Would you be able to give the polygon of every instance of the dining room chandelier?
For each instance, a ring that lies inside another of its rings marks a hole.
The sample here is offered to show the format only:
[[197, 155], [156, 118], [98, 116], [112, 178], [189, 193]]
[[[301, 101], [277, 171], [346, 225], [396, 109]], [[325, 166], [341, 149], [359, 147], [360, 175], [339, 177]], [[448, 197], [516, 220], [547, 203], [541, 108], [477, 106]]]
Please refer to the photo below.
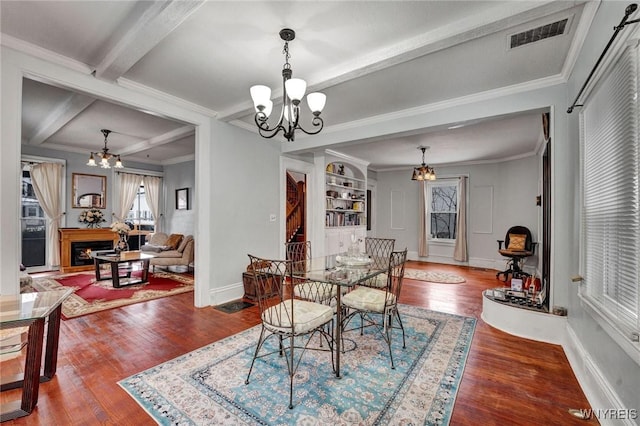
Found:
[[436, 175], [434, 169], [425, 163], [425, 151], [431, 148], [428, 146], [421, 146], [417, 148], [422, 151], [422, 163], [420, 167], [415, 167], [413, 173], [413, 174], [411, 179], [419, 181], [436, 180]]
[[313, 115], [311, 122], [315, 129], [306, 130], [299, 124], [300, 114], [300, 103], [305, 94], [306, 88], [306, 83], [303, 79], [292, 78], [292, 70], [289, 61], [290, 57], [288, 43], [296, 38], [294, 30], [286, 28], [281, 30], [279, 34], [284, 43], [283, 54], [286, 56], [282, 71], [283, 85], [282, 108], [277, 122], [269, 124], [268, 120], [273, 108], [273, 101], [271, 101], [271, 89], [264, 85], [255, 85], [249, 88], [256, 112], [254, 119], [261, 137], [272, 138], [281, 131], [288, 141], [293, 141], [295, 137], [295, 131], [299, 130], [307, 134], [312, 135], [319, 133], [322, 129], [324, 124], [320, 114], [326, 103], [326, 95], [320, 92], [308, 93], [307, 98], [307, 103]]
[[116, 159], [115, 163], [113, 167], [116, 168], [124, 168], [119, 155], [109, 153], [109, 150], [107, 146], [107, 141], [108, 135], [113, 131], [105, 129], [101, 129], [101, 131], [104, 136], [104, 146], [101, 152], [91, 152], [87, 165], [90, 166], [97, 166], [98, 164], [95, 159], [94, 155], [101, 157], [100, 164], [101, 168], [107, 169], [111, 168], [109, 160], [115, 157]]

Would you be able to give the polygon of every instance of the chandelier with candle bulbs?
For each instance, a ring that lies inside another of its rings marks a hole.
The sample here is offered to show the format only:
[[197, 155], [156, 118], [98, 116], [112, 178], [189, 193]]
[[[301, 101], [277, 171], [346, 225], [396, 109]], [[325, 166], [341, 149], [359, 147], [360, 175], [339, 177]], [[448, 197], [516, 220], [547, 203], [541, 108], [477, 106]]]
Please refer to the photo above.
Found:
[[108, 135], [113, 131], [105, 129], [101, 129], [101, 131], [104, 136], [104, 146], [101, 152], [91, 152], [87, 165], [90, 166], [97, 166], [98, 164], [95, 159], [94, 155], [100, 157], [101, 159], [99, 163], [102, 168], [107, 169], [111, 168], [109, 160], [115, 157], [116, 159], [115, 163], [113, 167], [116, 168], [124, 168], [119, 155], [109, 153], [109, 150], [107, 146], [107, 141]]
[[272, 138], [281, 131], [288, 141], [293, 141], [295, 137], [295, 131], [299, 130], [310, 135], [319, 133], [322, 129], [324, 124], [320, 115], [326, 101], [326, 95], [320, 92], [308, 93], [307, 98], [307, 103], [313, 115], [311, 123], [315, 129], [304, 129], [300, 124], [300, 103], [305, 94], [306, 88], [306, 82], [301, 79], [291, 77], [293, 73], [289, 61], [290, 57], [288, 43], [296, 38], [294, 30], [286, 28], [281, 30], [279, 34], [284, 43], [283, 53], [285, 57], [285, 63], [282, 70], [283, 86], [282, 108], [277, 122], [268, 123], [273, 107], [273, 101], [271, 101], [271, 89], [263, 85], [256, 85], [251, 87], [250, 91], [256, 112], [254, 119], [260, 135], [266, 138]]
[[412, 180], [423, 181], [432, 180], [436, 180], [436, 175], [434, 169], [425, 163], [425, 151], [431, 147], [428, 146], [421, 146], [417, 148], [422, 151], [422, 163], [420, 167], [415, 167], [413, 173]]

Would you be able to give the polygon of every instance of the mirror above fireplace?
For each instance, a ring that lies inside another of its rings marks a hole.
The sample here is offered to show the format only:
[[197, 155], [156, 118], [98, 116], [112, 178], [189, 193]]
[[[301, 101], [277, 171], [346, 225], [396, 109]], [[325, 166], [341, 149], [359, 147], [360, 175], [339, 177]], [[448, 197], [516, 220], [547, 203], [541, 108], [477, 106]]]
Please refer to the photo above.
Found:
[[73, 208], [106, 208], [106, 176], [74, 173], [72, 175], [72, 180]]

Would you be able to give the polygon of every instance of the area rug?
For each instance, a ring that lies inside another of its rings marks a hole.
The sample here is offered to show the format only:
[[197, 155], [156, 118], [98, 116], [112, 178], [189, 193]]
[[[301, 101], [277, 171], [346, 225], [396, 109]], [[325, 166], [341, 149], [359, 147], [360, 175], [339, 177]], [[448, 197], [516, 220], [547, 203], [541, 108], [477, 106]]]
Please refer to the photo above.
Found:
[[96, 281], [94, 271], [40, 278], [34, 278], [29, 287], [21, 288], [21, 292], [54, 290], [65, 287], [74, 289], [74, 293], [63, 302], [62, 309], [62, 319], [69, 319], [105, 310], [192, 291], [194, 282], [192, 276], [163, 272], [149, 273], [149, 279], [148, 283], [125, 286], [115, 289], [111, 280]]
[[[393, 342], [395, 369], [391, 369], [387, 346], [375, 330], [367, 329], [362, 337], [357, 330], [345, 334], [347, 351], [341, 357], [342, 378], [336, 378], [331, 367], [330, 355], [326, 352], [310, 351], [305, 352], [294, 380], [294, 409], [288, 409], [289, 393], [288, 374], [284, 358], [276, 354], [256, 360], [249, 385], [245, 381], [261, 328], [257, 326], [174, 359], [118, 382], [156, 422], [162, 425], [322, 425], [349, 424], [353, 425], [400, 424], [447, 425], [449, 421], [475, 328], [476, 319], [431, 311], [406, 305], [399, 306], [406, 333], [406, 349], [402, 349], [401, 331], [394, 331]], [[277, 339], [268, 339], [266, 343], [274, 350]], [[320, 340], [314, 335], [311, 345]]]
[[436, 283], [455, 284], [462, 283], [466, 281], [463, 277], [453, 274], [445, 272], [437, 271], [431, 271], [407, 268], [405, 268], [405, 273], [403, 277], [416, 280], [432, 282]]

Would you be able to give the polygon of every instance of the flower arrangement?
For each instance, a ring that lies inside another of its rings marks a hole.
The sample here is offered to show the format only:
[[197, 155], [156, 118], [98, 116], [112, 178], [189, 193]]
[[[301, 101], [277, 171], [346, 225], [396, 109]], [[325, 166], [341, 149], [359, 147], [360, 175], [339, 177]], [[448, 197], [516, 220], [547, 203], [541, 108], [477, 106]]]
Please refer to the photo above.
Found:
[[82, 211], [77, 221], [87, 224], [87, 226], [91, 228], [100, 226], [99, 224], [106, 221], [104, 218], [103, 212], [98, 209], [93, 208]]
[[121, 235], [126, 235], [130, 232], [131, 228], [130, 227], [127, 223], [118, 221], [111, 224], [111, 231], [115, 232]]

